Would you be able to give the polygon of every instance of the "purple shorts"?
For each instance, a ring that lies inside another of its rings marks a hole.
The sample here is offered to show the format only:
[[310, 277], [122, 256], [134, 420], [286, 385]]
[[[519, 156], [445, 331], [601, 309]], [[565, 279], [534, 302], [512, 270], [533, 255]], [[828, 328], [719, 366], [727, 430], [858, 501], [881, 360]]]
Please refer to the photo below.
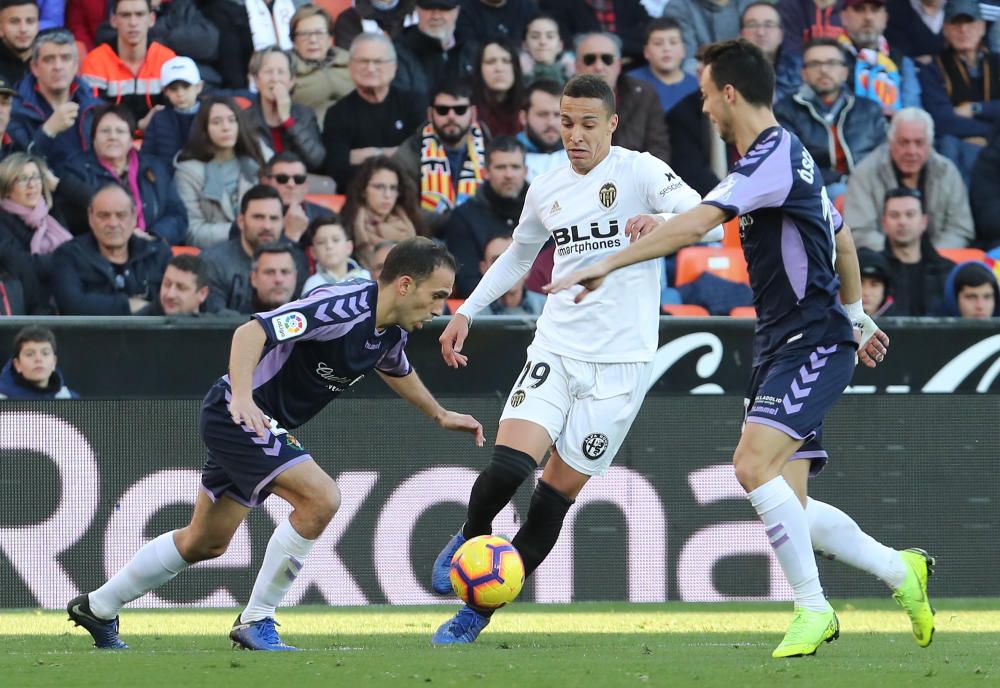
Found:
[[210, 389], [203, 403], [200, 416], [200, 430], [208, 451], [208, 457], [202, 471], [202, 487], [213, 500], [226, 496], [248, 507], [255, 507], [262, 503], [270, 493], [267, 488], [280, 473], [297, 464], [312, 458], [299, 441], [272, 420], [269, 430], [264, 438], [259, 437], [248, 425], [235, 425], [227, 407], [232, 394], [228, 386], [220, 382]]
[[745, 422], [764, 424], [775, 428], [796, 439], [805, 441], [791, 459], [807, 459], [811, 460], [810, 475], [817, 475], [826, 464], [828, 456], [821, 443], [823, 421], [826, 414], [836, 402], [850, 381], [854, 372], [856, 349], [846, 344], [827, 346], [782, 353], [754, 369], [745, 402]]

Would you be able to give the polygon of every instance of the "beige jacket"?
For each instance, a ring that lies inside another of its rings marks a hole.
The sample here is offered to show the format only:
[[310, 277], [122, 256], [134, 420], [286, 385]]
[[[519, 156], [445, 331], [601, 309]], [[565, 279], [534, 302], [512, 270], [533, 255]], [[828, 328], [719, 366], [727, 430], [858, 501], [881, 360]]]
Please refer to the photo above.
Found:
[[323, 62], [304, 61], [300, 58], [297, 62], [294, 90], [292, 96], [293, 101], [310, 108], [315, 112], [320, 131], [324, 128], [324, 119], [327, 109], [355, 88], [348, 70], [349, 55], [347, 51], [340, 48], [334, 47]]

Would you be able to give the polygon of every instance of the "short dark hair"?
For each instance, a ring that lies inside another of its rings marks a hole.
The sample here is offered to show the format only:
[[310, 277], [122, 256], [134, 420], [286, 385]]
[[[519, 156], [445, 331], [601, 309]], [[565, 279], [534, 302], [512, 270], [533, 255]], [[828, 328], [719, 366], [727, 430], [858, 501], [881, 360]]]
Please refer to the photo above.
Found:
[[115, 115], [126, 123], [129, 129], [130, 136], [132, 136], [136, 130], [137, 126], [135, 117], [131, 111], [123, 105], [114, 103], [108, 103], [96, 107], [94, 111], [91, 128], [91, 150], [93, 148], [96, 137], [99, 124], [107, 115]]
[[521, 109], [525, 111], [530, 110], [532, 95], [536, 92], [544, 92], [557, 98], [561, 97], [563, 90], [563, 86], [559, 82], [552, 79], [542, 78], [534, 81], [526, 87], [524, 98]]
[[451, 80], [444, 80], [437, 84], [434, 88], [431, 95], [430, 104], [432, 105], [437, 96], [442, 94], [449, 95], [455, 98], [464, 98], [472, 100], [473, 93], [473, 89], [470, 83], [461, 79], [453, 79]]
[[383, 284], [389, 284], [401, 276], [409, 276], [419, 283], [429, 278], [434, 271], [440, 267], [445, 267], [454, 272], [458, 271], [455, 259], [445, 246], [425, 237], [414, 237], [400, 242], [387, 255], [378, 281]]
[[957, 270], [955, 274], [954, 281], [955, 294], [958, 295], [966, 287], [977, 287], [988, 283], [993, 285], [995, 295], [997, 291], [997, 284], [992, 272], [986, 264], [977, 262], [969, 262]]
[[33, 342], [42, 342], [49, 343], [52, 347], [54, 353], [56, 353], [56, 341], [54, 333], [48, 328], [37, 326], [29, 326], [20, 330], [15, 336], [13, 346], [13, 358], [19, 357], [22, 349], [25, 344]]
[[303, 244], [307, 246], [312, 246], [316, 234], [321, 227], [331, 225], [336, 225], [343, 229], [346, 239], [353, 242], [353, 235], [352, 228], [346, 225], [338, 214], [331, 211], [329, 211], [311, 220], [306, 229], [303, 235]]
[[729, 85], [739, 92], [749, 105], [759, 107], [770, 107], [773, 101], [775, 78], [773, 67], [759, 48], [748, 41], [743, 38], [712, 43], [705, 51], [703, 58], [704, 65], [711, 68], [712, 83], [720, 90]]
[[905, 198], [913, 198], [918, 200], [922, 213], [925, 213], [924, 202], [924, 194], [918, 189], [907, 187], [896, 187], [887, 191], [884, 197], [883, 208], [884, 213], [890, 199]]
[[130, 190], [118, 182], [113, 181], [109, 181], [104, 183], [96, 190], [90, 196], [87, 207], [88, 211], [92, 209], [95, 199], [101, 194], [107, 190], [118, 190], [124, 193], [130, 200], [132, 210], [134, 213], [137, 209], [136, 201]]
[[486, 145], [485, 155], [486, 165], [489, 166], [491, 157], [494, 152], [521, 152], [522, 158], [526, 157], [526, 148], [516, 137], [509, 136], [501, 136], [493, 139]]
[[[118, 5], [125, 0], [112, 0], [111, 5], [111, 9], [112, 13], [116, 12]], [[145, 0], [148, 9], [152, 12], [153, 10], [153, 4], [152, 0]]]
[[0, 11], [12, 7], [16, 6], [29, 5], [33, 5], [38, 8], [37, 0], [0, 0]]
[[207, 263], [199, 255], [187, 254], [179, 254], [173, 256], [168, 263], [168, 267], [172, 266], [181, 271], [194, 274], [196, 279], [196, 288], [200, 289], [208, 285], [209, 279]]
[[285, 150], [274, 155], [261, 166], [259, 176], [262, 178], [270, 175], [275, 165], [283, 163], [305, 164], [301, 157], [294, 152]]
[[765, 6], [775, 11], [778, 16], [779, 28], [781, 24], [781, 15], [776, 2], [773, 2], [765, 0], [759, 0], [761, 1], [754, 2], [746, 6], [743, 10], [740, 16], [740, 29], [744, 28], [744, 19], [748, 11], [753, 8], [761, 6]]
[[276, 241], [259, 245], [254, 249], [251, 269], [255, 270], [262, 255], [269, 254], [285, 254], [289, 255], [297, 270], [298, 264], [291, 244], [283, 242]]
[[804, 44], [802, 52], [803, 57], [810, 49], [818, 47], [826, 47], [835, 48], [841, 56], [842, 59], [846, 59], [846, 56], [844, 48], [836, 39], [825, 36], [811, 39]]
[[683, 29], [677, 20], [671, 17], [661, 17], [651, 21], [646, 27], [643, 41], [644, 45], [648, 43], [653, 33], [657, 31], [676, 30], [683, 36]]
[[278, 201], [284, 212], [284, 207], [279, 192], [273, 187], [262, 184], [256, 184], [245, 193], [240, 202], [240, 214], [245, 214], [250, 202], [257, 200], [273, 199]]
[[565, 86], [562, 93], [563, 97], [578, 98], [587, 98], [598, 99], [602, 101], [609, 118], [616, 112], [615, 96], [613, 90], [600, 76], [589, 74], [579, 74], [572, 77]]

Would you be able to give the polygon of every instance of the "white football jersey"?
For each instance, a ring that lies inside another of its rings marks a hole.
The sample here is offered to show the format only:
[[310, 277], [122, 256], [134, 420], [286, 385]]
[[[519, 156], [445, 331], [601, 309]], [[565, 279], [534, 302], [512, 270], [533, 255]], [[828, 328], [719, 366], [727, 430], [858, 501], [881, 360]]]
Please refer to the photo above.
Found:
[[[630, 241], [625, 233], [627, 221], [637, 214], [680, 213], [698, 205], [702, 198], [662, 161], [652, 155], [612, 146], [609, 155], [586, 175], [576, 173], [569, 163], [538, 177], [530, 184], [520, 222], [514, 233], [515, 240], [530, 243], [544, 242], [551, 234], [556, 244], [553, 273], [554, 280], [626, 247]], [[639, 362], [652, 360], [657, 347], [660, 305], [659, 260], [651, 260], [618, 270], [607, 277], [601, 287], [577, 304], [572, 301], [580, 288], [566, 290], [549, 296], [537, 324], [535, 344], [555, 353], [588, 362]]]

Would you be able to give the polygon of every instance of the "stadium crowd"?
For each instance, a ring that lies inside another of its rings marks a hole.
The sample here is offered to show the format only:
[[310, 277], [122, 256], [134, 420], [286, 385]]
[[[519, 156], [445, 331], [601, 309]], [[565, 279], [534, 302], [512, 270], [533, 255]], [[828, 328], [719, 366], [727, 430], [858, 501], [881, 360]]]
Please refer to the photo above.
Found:
[[[509, 243], [531, 179], [566, 161], [558, 128], [561, 85], [574, 73], [596, 73], [615, 90], [620, 120], [612, 143], [656, 155], [703, 195], [719, 182], [733, 158], [702, 113], [698, 81], [700, 49], [709, 42], [742, 36], [763, 50], [777, 74], [775, 111], [780, 123], [800, 138], [859, 243], [868, 313], [917, 316], [1000, 317], [1000, 24], [975, 0], [666, 0], [212, 0], [0, 0], [0, 315], [163, 315], [247, 313], [279, 307], [320, 284], [377, 275], [387, 252], [398, 241], [420, 234], [447, 244], [460, 263], [451, 309], [473, 290], [485, 269]], [[661, 300], [665, 314], [753, 316], [736, 219], [721, 245], [690, 248], [664, 260]], [[551, 271], [553, 249], [544, 249], [526, 280], [492, 306], [490, 314], [538, 314]]]

